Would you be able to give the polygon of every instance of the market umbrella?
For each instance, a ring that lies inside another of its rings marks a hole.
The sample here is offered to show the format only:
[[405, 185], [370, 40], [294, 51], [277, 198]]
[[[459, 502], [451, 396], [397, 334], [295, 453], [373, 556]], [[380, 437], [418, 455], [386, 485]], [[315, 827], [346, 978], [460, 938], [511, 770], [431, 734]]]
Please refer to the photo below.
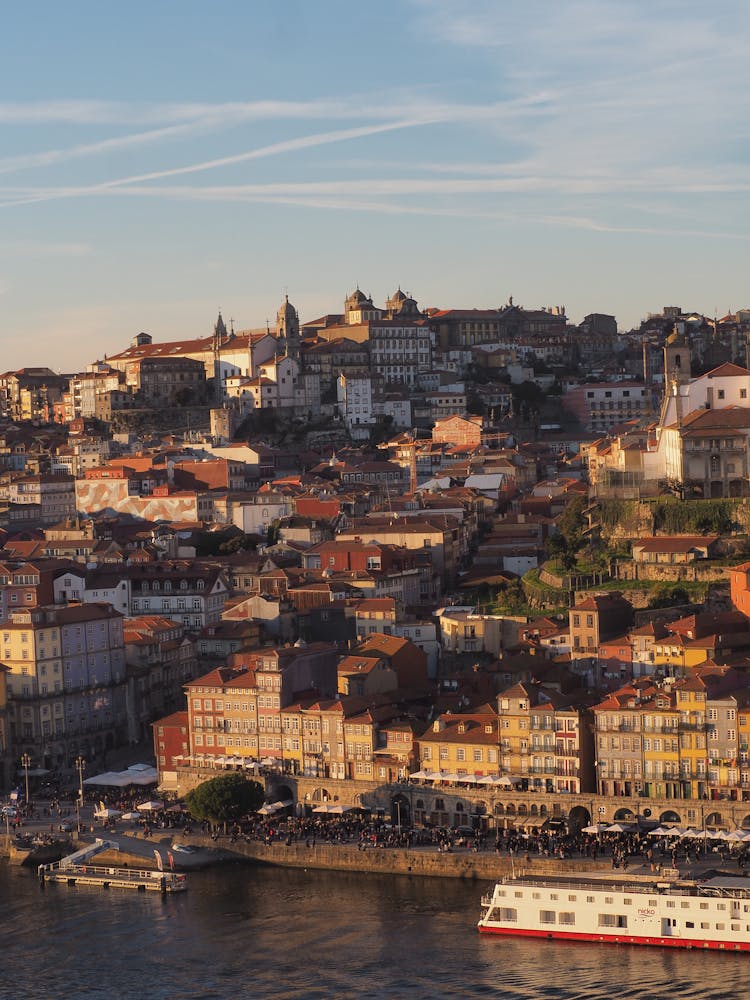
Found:
[[122, 815], [121, 811], [113, 808], [106, 807], [102, 808], [98, 808], [94, 813], [94, 817], [102, 819], [109, 819], [121, 817]]
[[137, 809], [141, 812], [149, 812], [162, 810], [164, 807], [164, 803], [159, 800], [151, 800], [144, 802], [137, 805]]

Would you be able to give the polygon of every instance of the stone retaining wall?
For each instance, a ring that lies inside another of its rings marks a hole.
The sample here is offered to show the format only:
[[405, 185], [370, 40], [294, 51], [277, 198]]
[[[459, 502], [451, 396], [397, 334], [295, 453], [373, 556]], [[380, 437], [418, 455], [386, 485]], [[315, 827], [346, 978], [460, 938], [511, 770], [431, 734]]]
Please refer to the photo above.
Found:
[[[528, 863], [522, 854], [511, 861], [510, 857], [488, 852], [475, 853], [460, 849], [447, 853], [430, 848], [414, 850], [394, 848], [371, 848], [360, 850], [353, 846], [320, 844], [309, 848], [302, 842], [296, 842], [288, 846], [282, 840], [271, 844], [240, 841], [230, 845], [225, 839], [215, 842], [209, 837], [190, 835], [189, 843], [209, 848], [221, 848], [255, 863], [286, 867], [372, 873], [459, 878], [473, 880], [495, 880], [504, 875], [529, 873], [552, 874], [581, 868], [582, 860], [564, 862], [532, 857]], [[611, 863], [586, 859], [585, 870], [610, 870]]]

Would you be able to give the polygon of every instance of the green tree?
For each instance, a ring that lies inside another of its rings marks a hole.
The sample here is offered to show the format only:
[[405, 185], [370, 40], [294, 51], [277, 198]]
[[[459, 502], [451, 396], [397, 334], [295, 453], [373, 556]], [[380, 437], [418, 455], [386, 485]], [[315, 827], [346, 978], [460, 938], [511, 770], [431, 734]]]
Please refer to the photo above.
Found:
[[187, 793], [185, 800], [191, 815], [197, 819], [226, 825], [260, 808], [264, 799], [264, 788], [259, 782], [249, 779], [239, 773], [228, 773], [206, 781]]
[[569, 502], [559, 517], [557, 522], [559, 531], [565, 539], [570, 549], [577, 550], [583, 542], [586, 523], [583, 513], [588, 504], [588, 498], [584, 496], [578, 496]]

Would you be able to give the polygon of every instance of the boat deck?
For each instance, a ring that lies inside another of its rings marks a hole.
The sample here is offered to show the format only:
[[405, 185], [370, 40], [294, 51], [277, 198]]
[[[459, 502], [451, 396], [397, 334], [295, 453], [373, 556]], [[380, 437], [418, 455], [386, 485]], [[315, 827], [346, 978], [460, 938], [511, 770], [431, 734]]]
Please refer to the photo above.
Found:
[[56, 864], [38, 866], [40, 883], [52, 882], [74, 886], [78, 885], [95, 886], [104, 889], [129, 889], [139, 891], [155, 891], [163, 894], [185, 891], [187, 887], [186, 875], [149, 869], [121, 868], [105, 866], [79, 865], [64, 865]]

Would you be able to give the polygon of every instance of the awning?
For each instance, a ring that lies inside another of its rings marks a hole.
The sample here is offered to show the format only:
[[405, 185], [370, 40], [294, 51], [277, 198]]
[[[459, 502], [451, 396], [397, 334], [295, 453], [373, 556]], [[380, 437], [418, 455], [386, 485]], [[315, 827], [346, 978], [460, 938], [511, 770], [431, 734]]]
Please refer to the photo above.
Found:
[[83, 781], [83, 785], [92, 786], [125, 787], [132, 782], [132, 776], [129, 778], [124, 777], [120, 772], [105, 772], [104, 773], [88, 778]]

